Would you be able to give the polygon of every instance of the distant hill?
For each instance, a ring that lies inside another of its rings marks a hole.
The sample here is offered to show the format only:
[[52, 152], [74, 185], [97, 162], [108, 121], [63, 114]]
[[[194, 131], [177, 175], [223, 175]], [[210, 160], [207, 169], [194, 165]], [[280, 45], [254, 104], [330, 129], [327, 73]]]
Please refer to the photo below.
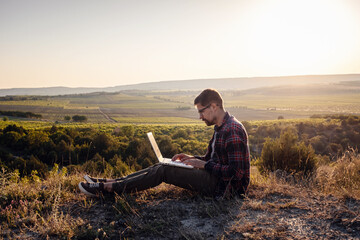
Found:
[[295, 87], [292, 85], [286, 85], [267, 87], [262, 87], [245, 90], [233, 91], [242, 94], [254, 94], [268, 96], [295, 96], [318, 95], [316, 96], [323, 95], [327, 95], [350, 94], [360, 94], [360, 81], [340, 81], [342, 82], [330, 83], [318, 83], [314, 84], [300, 85]]
[[59, 87], [46, 87], [42, 88], [18, 88], [4, 89], [0, 89], [0, 96], [5, 96], [26, 95], [30, 95], [49, 96], [63, 95], [72, 94], [77, 94], [90, 93], [94, 92], [105, 91], [101, 88], [79, 88]]
[[292, 84], [302, 85], [322, 83], [332, 83], [347, 82], [348, 84], [354, 81], [360, 81], [360, 74], [347, 74], [343, 75], [315, 75], [293, 76], [267, 77], [235, 78], [213, 79], [180, 80], [155, 82], [137, 84], [116, 86], [115, 87], [95, 88], [90, 88], [84, 87], [80, 88], [58, 87], [32, 88], [22, 88], [0, 89], [0, 96], [21, 95], [34, 95], [49, 96], [73, 94], [80, 94], [96, 92], [116, 92], [124, 90], [200, 90], [206, 88], [215, 88], [221, 90], [243, 90], [256, 88], [269, 87], [284, 85], [294, 85]]

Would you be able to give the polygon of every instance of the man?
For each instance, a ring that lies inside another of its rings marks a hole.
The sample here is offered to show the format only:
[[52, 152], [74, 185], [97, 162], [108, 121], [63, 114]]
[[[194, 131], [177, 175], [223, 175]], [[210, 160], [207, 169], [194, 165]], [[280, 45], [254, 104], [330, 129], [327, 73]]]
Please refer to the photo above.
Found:
[[172, 161], [179, 160], [184, 163], [195, 167], [190, 169], [160, 164], [156, 164], [150, 167], [134, 173], [122, 178], [113, 180], [105, 179], [96, 179], [86, 176], [85, 178], [89, 183], [80, 182], [79, 186], [80, 190], [86, 194], [93, 196], [100, 192], [115, 192], [119, 193], [132, 192], [144, 190], [158, 185], [163, 182], [217, 197], [229, 197], [235, 195], [241, 195], [245, 193], [249, 184], [250, 174], [250, 163], [248, 137], [245, 129], [241, 123], [234, 117], [224, 110], [223, 100], [219, 92], [213, 89], [205, 89], [200, 95], [195, 98], [194, 103], [202, 120], [209, 126], [215, 125], [213, 136], [209, 143], [207, 151], [204, 156], [193, 156], [182, 153], [173, 156]]

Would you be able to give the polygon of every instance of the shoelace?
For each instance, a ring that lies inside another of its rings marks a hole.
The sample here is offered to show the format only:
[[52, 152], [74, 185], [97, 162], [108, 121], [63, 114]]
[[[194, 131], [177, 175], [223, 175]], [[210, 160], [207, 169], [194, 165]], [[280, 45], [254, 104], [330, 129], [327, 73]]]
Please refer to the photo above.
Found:
[[89, 183], [89, 187], [92, 188], [98, 188], [99, 187], [99, 183]]

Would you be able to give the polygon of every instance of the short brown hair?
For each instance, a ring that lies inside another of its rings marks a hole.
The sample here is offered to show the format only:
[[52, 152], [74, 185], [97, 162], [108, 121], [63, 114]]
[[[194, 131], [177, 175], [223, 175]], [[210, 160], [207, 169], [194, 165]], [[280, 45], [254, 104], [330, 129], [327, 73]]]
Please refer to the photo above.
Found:
[[206, 106], [212, 103], [216, 103], [222, 110], [223, 108], [223, 100], [220, 94], [217, 90], [213, 89], [205, 89], [196, 97], [194, 101], [194, 105], [199, 104], [203, 105], [201, 106]]

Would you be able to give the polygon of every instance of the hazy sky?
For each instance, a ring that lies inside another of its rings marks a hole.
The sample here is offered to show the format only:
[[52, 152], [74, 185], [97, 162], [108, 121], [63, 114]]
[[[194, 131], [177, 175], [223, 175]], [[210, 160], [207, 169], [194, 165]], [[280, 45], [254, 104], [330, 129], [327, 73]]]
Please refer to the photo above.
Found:
[[360, 73], [360, 0], [127, 0], [0, 0], [0, 88], [64, 86], [73, 87], [102, 87], [154, 81], [215, 78], [292, 75]]

